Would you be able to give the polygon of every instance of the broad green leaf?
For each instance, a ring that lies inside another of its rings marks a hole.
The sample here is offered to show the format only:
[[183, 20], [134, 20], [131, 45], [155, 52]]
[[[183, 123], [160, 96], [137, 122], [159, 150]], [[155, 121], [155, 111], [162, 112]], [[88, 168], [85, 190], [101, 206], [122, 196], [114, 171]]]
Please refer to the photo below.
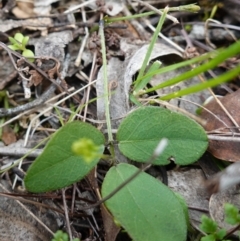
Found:
[[117, 133], [117, 139], [119, 142], [120, 151], [126, 156], [132, 160], [141, 162], [145, 162], [149, 159], [157, 145], [162, 138], [167, 138], [169, 141], [168, 145], [161, 156], [157, 158], [154, 164], [161, 165], [168, 164], [170, 159], [174, 159], [175, 163], [182, 165], [193, 163], [204, 153], [207, 148], [208, 144], [207, 136], [203, 128], [193, 120], [181, 114], [163, 108], [150, 106], [146, 107], [142, 107], [129, 114], [121, 123]]
[[[141, 173], [137, 177], [118, 192], [111, 198], [105, 202], [106, 205], [113, 215], [115, 220], [125, 229], [134, 241], [185, 241], [186, 239], [187, 227], [184, 212], [181, 204], [176, 196], [169, 188], [153, 177], [145, 173]], [[128, 164], [122, 163], [110, 169], [106, 176], [102, 185], [102, 196], [104, 197], [109, 194], [117, 187], [136, 172], [137, 168]]]
[[89, 163], [85, 162], [83, 156], [75, 155], [72, 151], [72, 143], [82, 138], [88, 138], [93, 140], [96, 145], [102, 146], [99, 151], [99, 155], [103, 153], [104, 137], [102, 133], [90, 124], [78, 122], [71, 122], [58, 130], [46, 146], [43, 153], [35, 160], [28, 170], [24, 180], [25, 186], [28, 191], [36, 193], [45, 192], [65, 187], [81, 179], [88, 174], [91, 170], [99, 161], [99, 156]]

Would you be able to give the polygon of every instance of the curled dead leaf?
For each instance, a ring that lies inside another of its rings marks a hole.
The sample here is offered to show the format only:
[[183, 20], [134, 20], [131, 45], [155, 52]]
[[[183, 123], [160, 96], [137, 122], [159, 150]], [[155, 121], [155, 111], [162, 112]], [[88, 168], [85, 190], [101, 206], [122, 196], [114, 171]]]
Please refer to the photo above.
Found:
[[1, 138], [5, 145], [9, 145], [16, 142], [17, 140], [16, 135], [13, 130], [10, 126], [6, 125], [5, 127], [4, 125], [2, 132], [2, 136]]
[[35, 70], [30, 70], [29, 73], [31, 76], [31, 80], [29, 84], [29, 87], [33, 86], [32, 85], [36, 86], [40, 84], [40, 82], [41, 84], [43, 79], [42, 75], [41, 75]]
[[[204, 127], [206, 131], [212, 131], [216, 130], [221, 131], [221, 134], [231, 133], [233, 137], [235, 135], [240, 132], [239, 131], [224, 111], [215, 100], [209, 103], [204, 107], [208, 110], [203, 109], [200, 115], [202, 118], [206, 120], [206, 124]], [[228, 161], [235, 162], [240, 160], [240, 142], [232, 141], [210, 140], [208, 149], [211, 154], [220, 159], [226, 160]], [[239, 99], [240, 90], [235, 92], [225, 96], [225, 97], [219, 99], [220, 101], [227, 110], [238, 125], [240, 125], [240, 97]]]

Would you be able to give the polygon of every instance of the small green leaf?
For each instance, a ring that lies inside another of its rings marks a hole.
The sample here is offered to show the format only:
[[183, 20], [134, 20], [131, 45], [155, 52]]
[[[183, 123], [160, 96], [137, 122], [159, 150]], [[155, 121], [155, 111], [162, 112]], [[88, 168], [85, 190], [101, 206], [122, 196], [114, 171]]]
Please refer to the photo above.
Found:
[[9, 41], [14, 45], [17, 44], [15, 45], [19, 45], [18, 41], [17, 41], [13, 38], [12, 37], [8, 37]]
[[[156, 240], [157, 241], [185, 241], [187, 231], [186, 220], [182, 206], [175, 194], [166, 186], [151, 176], [143, 172], [137, 176], [137, 177], [118, 192], [111, 198], [105, 202], [106, 206], [110, 210], [114, 217], [122, 226], [126, 230], [133, 240], [138, 241]], [[105, 197], [109, 194], [122, 183], [136, 172], [137, 168], [129, 164], [122, 163], [110, 169], [106, 175], [102, 187], [102, 196]]]
[[12, 50], [17, 51], [15, 50], [20, 50], [18, 46], [16, 45], [8, 45], [8, 47]]
[[211, 233], [215, 233], [217, 230], [217, 223], [213, 220], [205, 215], [202, 215], [201, 220], [202, 224], [201, 222], [200, 228], [203, 232], [213, 234]]
[[154, 164], [161, 165], [168, 164], [170, 159], [174, 159], [177, 164], [184, 165], [195, 162], [205, 151], [208, 145], [208, 140], [204, 129], [194, 121], [185, 116], [160, 107], [149, 107], [142, 107], [129, 114], [121, 123], [117, 133], [117, 139], [119, 142], [120, 151], [129, 158], [134, 161], [145, 162], [149, 159], [157, 145], [162, 138], [167, 138], [169, 141], [168, 145], [161, 156], [157, 158]]
[[215, 234], [215, 236], [217, 240], [221, 240], [225, 237], [227, 232], [226, 231], [225, 229], [222, 229], [218, 230]]
[[201, 241], [216, 241], [215, 236], [211, 234], [212, 235], [208, 235], [206, 236], [201, 238]]
[[29, 40], [29, 36], [25, 36], [22, 41], [22, 45], [25, 47], [27, 44]]
[[18, 41], [20, 43], [22, 43], [24, 37], [21, 33], [17, 33], [14, 35], [14, 39]]
[[227, 203], [224, 205], [225, 215], [225, 222], [232, 225], [236, 225], [236, 224], [240, 223], [240, 216], [238, 208], [233, 205], [229, 203]]
[[[104, 137], [102, 133], [90, 124], [78, 122], [71, 122], [58, 130], [46, 146], [43, 153], [35, 160], [28, 170], [24, 180], [25, 186], [28, 191], [36, 193], [51, 191], [65, 187], [80, 180], [89, 173], [99, 160], [99, 155], [103, 153], [104, 145]], [[82, 156], [77, 156], [72, 151], [72, 144], [81, 138], [85, 138], [92, 139], [95, 145], [102, 146], [98, 156], [90, 163], [86, 163]]]
[[34, 58], [30, 58], [30, 57], [34, 57], [34, 53], [30, 50], [29, 49], [25, 49], [22, 53], [22, 55], [28, 59], [28, 61], [33, 62], [34, 62]]

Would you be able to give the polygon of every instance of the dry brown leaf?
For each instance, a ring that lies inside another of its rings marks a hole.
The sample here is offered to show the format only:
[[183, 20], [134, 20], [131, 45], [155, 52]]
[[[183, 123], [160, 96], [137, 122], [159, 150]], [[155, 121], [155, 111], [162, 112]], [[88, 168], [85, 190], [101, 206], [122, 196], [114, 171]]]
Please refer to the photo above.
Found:
[[31, 77], [28, 87], [31, 87], [32, 85], [36, 86], [40, 84], [41, 82], [42, 84], [43, 76], [39, 74], [40, 73], [35, 70], [30, 70], [29, 73], [31, 76]]
[[18, 18], [27, 18], [32, 17], [36, 15], [33, 10], [34, 4], [30, 2], [17, 2], [15, 7], [12, 9], [12, 13]]
[[[205, 108], [215, 114], [213, 115], [206, 110], [202, 110], [200, 116], [207, 121], [205, 127], [204, 125], [205, 130], [210, 131], [216, 130], [221, 128], [225, 128], [221, 132], [231, 132], [230, 127], [234, 127], [233, 123], [215, 100], [207, 104]], [[214, 140], [210, 140], [208, 149], [211, 154], [220, 159], [235, 162], [240, 160], [240, 142]], [[240, 100], [239, 96], [240, 92], [240, 88], [239, 90], [224, 97], [219, 99], [224, 106], [228, 111], [236, 122], [240, 125]], [[237, 130], [232, 128], [233, 134]], [[213, 116], [216, 115], [220, 120]], [[227, 130], [226, 126], [229, 127]]]
[[105, 207], [104, 205], [100, 205], [102, 206], [100, 207], [103, 220], [104, 224], [105, 234], [105, 241], [115, 241], [118, 234], [121, 228], [116, 225], [113, 220], [114, 220], [113, 216], [111, 215]]
[[3, 128], [2, 132], [2, 136], [1, 138], [5, 145], [8, 145], [16, 142], [17, 140], [16, 135], [11, 127], [7, 125], [6, 124]]
[[[29, 123], [38, 115], [34, 113], [27, 115], [23, 115], [19, 120], [19, 122], [20, 126], [24, 128], [25, 129], [27, 129], [29, 125]], [[36, 128], [36, 127], [40, 126], [40, 121], [38, 117], [36, 120], [35, 118], [35, 121], [31, 123], [32, 127], [32, 128]], [[39, 112], [43, 109], [38, 109], [38, 113]]]

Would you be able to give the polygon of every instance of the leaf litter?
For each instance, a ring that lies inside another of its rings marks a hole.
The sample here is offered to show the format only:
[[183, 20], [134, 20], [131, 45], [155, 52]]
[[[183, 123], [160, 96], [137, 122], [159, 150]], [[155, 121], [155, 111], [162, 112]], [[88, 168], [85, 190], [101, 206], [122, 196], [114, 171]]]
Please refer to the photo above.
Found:
[[[88, 47], [83, 45], [82, 63], [79, 67], [73, 66], [87, 24], [78, 27], [78, 21], [81, 17], [73, 12], [60, 16], [56, 6], [69, 11], [75, 4], [70, 2], [65, 5], [58, 1], [34, 1], [33, 5], [17, 5], [13, 12], [10, 5], [3, 6], [2, 10], [8, 8], [18, 19], [13, 19], [5, 12], [1, 11], [0, 30], [13, 37], [15, 30], [31, 35], [29, 44], [35, 51], [36, 56], [46, 56], [38, 62], [37, 66], [44, 71], [46, 75], [35, 87], [31, 87], [31, 91], [35, 91], [36, 105], [29, 105], [28, 101], [18, 97], [22, 90], [15, 93], [11, 100], [11, 105], [16, 107], [16, 103], [29, 106], [29, 108], [17, 109], [16, 113], [10, 113], [10, 115], [22, 114], [26, 110], [24, 117], [31, 118], [32, 113], [38, 112], [47, 107], [46, 100], [55, 96], [73, 86], [77, 89], [96, 79], [96, 85], [90, 90], [90, 98], [97, 98], [96, 103], [88, 104], [87, 115], [88, 120], [99, 120], [99, 128], [105, 129], [105, 109], [103, 99], [104, 94], [101, 64], [101, 51], [97, 38], [94, 46], [88, 43]], [[110, 113], [113, 128], [117, 129], [123, 118], [135, 107], [129, 100], [129, 95], [133, 81], [140, 68], [150, 40], [142, 40], [129, 28], [122, 31], [113, 29], [105, 34], [109, 34], [107, 50], [108, 58], [107, 73], [108, 71]], [[189, 205], [207, 211], [208, 198], [204, 190], [202, 179], [203, 174], [201, 170], [189, 167], [189, 169], [172, 170], [168, 172], [169, 178], [169, 187], [183, 195]], [[104, 13], [110, 16], [115, 16], [120, 13], [126, 14], [126, 6], [124, 1], [116, 1], [91, 1], [87, 2], [84, 8], [80, 5], [82, 16], [88, 16], [90, 27], [96, 25], [100, 14]], [[69, 100], [62, 104], [57, 111], [53, 108], [50, 117], [37, 117], [36, 133], [33, 134], [33, 138], [39, 138], [38, 142], [43, 138], [42, 133], [46, 133], [44, 138], [60, 127], [59, 114], [65, 122], [69, 117], [69, 113], [63, 110], [70, 109]], [[170, 65], [168, 58], [174, 63], [182, 60], [183, 56], [180, 52], [166, 42], [159, 41], [154, 47], [150, 60], [160, 60], [164, 66]], [[222, 160], [239, 161], [239, 142], [228, 145], [224, 141], [222, 144], [212, 145], [214, 141], [210, 141], [209, 151]], [[189, 101], [201, 105], [210, 94], [206, 91], [185, 97], [187, 101], [181, 100], [171, 100], [169, 103], [195, 114], [197, 107], [190, 105]], [[9, 86], [17, 82], [16, 73], [9, 80], [5, 76], [11, 76], [4, 69], [5, 62], [9, 64], [10, 60], [6, 54], [1, 56], [1, 75], [0, 88], [8, 90]], [[221, 100], [238, 124], [238, 104], [237, 94], [231, 94], [232, 98], [224, 96]], [[189, 69], [184, 69], [154, 76], [149, 85], [154, 86]], [[212, 115], [202, 110], [202, 117], [207, 120], [206, 131], [212, 131], [224, 127], [216, 121], [212, 121]], [[211, 216], [220, 221], [221, 217], [219, 218], [214, 210], [220, 209], [216, 200], [220, 199], [225, 202], [224, 197], [213, 194], [210, 200], [209, 209]], [[238, 134], [217, 105], [213, 104], [206, 107], [230, 126], [232, 132]], [[182, 89], [199, 81], [195, 78], [188, 82], [184, 82], [171, 88], [155, 91], [159, 95], [166, 94], [175, 89]], [[35, 70], [31, 65], [30, 70], [26, 69], [27, 65], [18, 63], [16, 70], [26, 77], [32, 76]], [[71, 104], [75, 106], [83, 104], [87, 97], [86, 92], [78, 94], [77, 98], [71, 100]], [[201, 211], [191, 211], [190, 215], [192, 224], [197, 228], [196, 221], [200, 220]], [[21, 141], [25, 133], [22, 128], [9, 143]], [[62, 86], [61, 81], [57, 82], [57, 86], [52, 84], [50, 80], [57, 80], [59, 72], [66, 83]], [[90, 81], [90, 72], [89, 65], [96, 64], [94, 76]], [[173, 27], [169, 32], [169, 38], [173, 39], [178, 31]], [[44, 92], [53, 86], [46, 98], [39, 101], [39, 97], [44, 97]], [[118, 153], [117, 158], [122, 162], [130, 161]], [[228, 201], [234, 203], [234, 194], [230, 194]], [[48, 57], [56, 58], [60, 63], [60, 69], [55, 68], [58, 62]], [[58, 13], [59, 17], [50, 18], [45, 16]], [[79, 233], [86, 238], [88, 234], [82, 229]], [[70, 63], [66, 64], [65, 59], [70, 52]], [[98, 51], [96, 63], [92, 62], [93, 56]], [[100, 230], [90, 237], [97, 236], [105, 232]], [[87, 183], [81, 183], [82, 190], [88, 188]], [[214, 38], [211, 34], [211, 41], [215, 41], [216, 45], [221, 46]], [[10, 73], [14, 73], [15, 69], [9, 66]], [[150, 34], [145, 29], [145, 33], [142, 39]], [[223, 1], [227, 12], [229, 11], [225, 0]], [[185, 45], [178, 38], [178, 45]], [[119, 26], [126, 26], [126, 22], [121, 22]], [[137, 7], [136, 3], [132, 3], [133, 10]], [[61, 30], [64, 26], [68, 26], [68, 30]], [[2, 42], [7, 43], [6, 38], [1, 38]], [[30, 237], [24, 240], [38, 240]], [[72, 227], [77, 233], [77, 225]], [[28, 17], [36, 17], [33, 19], [23, 19]], [[212, 122], [217, 125], [209, 127]], [[228, 42], [223, 34], [222, 39]], [[197, 39], [193, 34], [189, 37]], [[25, 161], [33, 161], [30, 157]], [[10, 173], [11, 180], [15, 176]], [[9, 241], [15, 239], [8, 236]], [[202, 52], [205, 48], [198, 47]], [[77, 224], [76, 218], [72, 220]], [[119, 40], [119, 46], [115, 45]], [[3, 159], [7, 155], [1, 155]], [[132, 27], [129, 21], [127, 24]], [[80, 110], [79, 115], [83, 116]], [[24, 166], [24, 171], [28, 168]], [[18, 182], [19, 187], [22, 182]], [[55, 226], [52, 231], [56, 230]]]

